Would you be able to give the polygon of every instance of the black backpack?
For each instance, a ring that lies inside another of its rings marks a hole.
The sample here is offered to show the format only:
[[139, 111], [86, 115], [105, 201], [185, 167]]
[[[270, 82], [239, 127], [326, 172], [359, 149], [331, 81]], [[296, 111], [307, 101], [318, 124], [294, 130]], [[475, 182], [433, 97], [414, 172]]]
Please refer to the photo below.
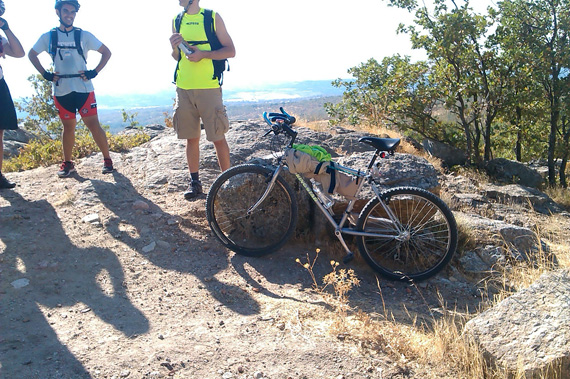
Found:
[[[55, 60], [55, 57], [58, 52], [58, 49], [62, 48], [71, 49], [77, 49], [78, 53], [84, 60], [86, 63], [86, 59], [81, 45], [81, 35], [82, 29], [78, 28], [74, 28], [74, 33], [75, 47], [62, 46], [58, 46], [58, 33], [57, 28], [53, 28], [50, 32], [50, 42], [49, 53], [52, 57], [52, 60]], [[62, 58], [60, 52], [60, 58]]]
[[[189, 45], [194, 46], [202, 44], [210, 44], [211, 50], [213, 51], [218, 50], [223, 47], [218, 38], [214, 30], [213, 15], [213, 11], [205, 8], [203, 13], [204, 17], [204, 25], [207, 41], [186, 41]], [[219, 84], [223, 85], [223, 72], [227, 69], [229, 72], [229, 64], [226, 58], [222, 60], [212, 60], [214, 69], [214, 73], [212, 79], [217, 79]], [[186, 11], [182, 11], [175, 19], [175, 29], [178, 34], [181, 28], [182, 19]], [[174, 74], [174, 84], [176, 82], [180, 59], [183, 57], [181, 52]]]

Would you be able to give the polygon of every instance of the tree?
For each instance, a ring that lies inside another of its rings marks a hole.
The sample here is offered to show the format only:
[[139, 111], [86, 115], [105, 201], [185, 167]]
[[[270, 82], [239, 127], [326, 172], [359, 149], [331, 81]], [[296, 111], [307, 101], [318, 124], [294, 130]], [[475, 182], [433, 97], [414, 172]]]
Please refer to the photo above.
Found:
[[137, 120], [138, 112], [130, 113], [128, 112], [124, 109], [122, 109], [122, 116], [123, 122], [128, 122], [128, 127], [132, 128], [137, 127], [139, 126], [139, 122]]
[[[569, 95], [569, 88], [564, 81], [570, 67], [570, 42], [568, 34], [570, 30], [569, 0], [537, 0], [531, 1], [519, 0], [499, 1], [500, 23], [504, 27], [505, 41], [518, 41], [518, 47], [528, 53], [521, 57], [522, 61], [532, 70], [533, 76], [542, 87], [549, 115], [548, 152], [548, 179], [550, 185], [554, 185], [556, 181], [555, 159], [557, 148], [557, 136], [562, 134], [560, 124], [563, 98]], [[502, 44], [506, 50], [515, 48], [512, 42]]]
[[427, 62], [422, 61], [414, 63], [410, 63], [410, 57], [403, 57], [396, 55], [391, 57], [385, 57], [380, 64], [374, 58], [356, 67], [351, 68], [348, 72], [353, 76], [354, 80], [336, 80], [332, 85], [345, 88], [342, 102], [335, 104], [325, 104], [328, 114], [333, 118], [333, 122], [347, 120], [352, 124], [363, 124], [375, 127], [382, 125], [410, 134], [414, 137], [429, 138], [444, 142], [457, 143], [456, 131], [446, 127], [446, 123], [437, 117], [442, 105], [437, 88], [431, 81], [432, 72]]
[[41, 75], [37, 74], [27, 78], [31, 84], [35, 93], [31, 98], [26, 98], [19, 102], [15, 102], [17, 109], [27, 114], [23, 121], [25, 129], [30, 131], [40, 136], [44, 136], [51, 139], [61, 134], [63, 126], [61, 125], [57, 110], [54, 104], [52, 93], [52, 82], [45, 81]]
[[[441, 88], [441, 97], [448, 109], [455, 114], [464, 134], [467, 157], [480, 163], [481, 158], [486, 161], [492, 158], [492, 126], [500, 108], [505, 91], [505, 77], [510, 76], [510, 67], [504, 64], [497, 48], [487, 36], [494, 20], [475, 13], [466, 1], [459, 7], [456, 1], [452, 1], [453, 6], [450, 10], [445, 0], [434, 0], [433, 10], [429, 10], [425, 5], [416, 9], [415, 25], [407, 26], [401, 25], [398, 31], [410, 33], [413, 48], [425, 50], [433, 67], [435, 85]], [[390, 0], [391, 5], [409, 8], [416, 2]], [[480, 151], [481, 141], [484, 145], [483, 157]]]

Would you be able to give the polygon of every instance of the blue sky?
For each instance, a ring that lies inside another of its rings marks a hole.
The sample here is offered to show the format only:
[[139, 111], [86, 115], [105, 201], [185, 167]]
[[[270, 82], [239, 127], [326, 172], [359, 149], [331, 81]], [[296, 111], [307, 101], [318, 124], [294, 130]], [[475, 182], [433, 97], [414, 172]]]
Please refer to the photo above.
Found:
[[[225, 75], [224, 88], [233, 89], [260, 87], [265, 83], [346, 78], [348, 69], [373, 57], [379, 60], [394, 54], [410, 55], [415, 59], [422, 59], [421, 53], [412, 51], [408, 36], [395, 34], [399, 22], [410, 23], [412, 18], [407, 12], [389, 7], [382, 0], [353, 0], [349, 2], [338, 0], [292, 0], [286, 1], [264, 0], [201, 0], [200, 6], [217, 10], [223, 18], [236, 47], [236, 57], [230, 60], [231, 71]], [[74, 24], [91, 32], [111, 49], [113, 56], [105, 69], [94, 81], [96, 93], [115, 95], [134, 93], [153, 93], [174, 88], [171, 83], [175, 62], [170, 55], [171, 19], [182, 9], [177, 0], [142, 1], [79, 0], [82, 5]], [[33, 1], [33, 12], [31, 2], [19, 0], [4, 0], [6, 5], [5, 17], [28, 52], [40, 35], [59, 24], [54, 9], [55, 0]], [[20, 59], [9, 58], [0, 62], [14, 98], [31, 95], [32, 90], [26, 78], [36, 72], [26, 56]], [[88, 68], [94, 68], [99, 59], [99, 53], [92, 52], [88, 59]], [[488, 0], [471, 1], [477, 7], [483, 9]], [[52, 60], [46, 53], [40, 57], [46, 67]]]

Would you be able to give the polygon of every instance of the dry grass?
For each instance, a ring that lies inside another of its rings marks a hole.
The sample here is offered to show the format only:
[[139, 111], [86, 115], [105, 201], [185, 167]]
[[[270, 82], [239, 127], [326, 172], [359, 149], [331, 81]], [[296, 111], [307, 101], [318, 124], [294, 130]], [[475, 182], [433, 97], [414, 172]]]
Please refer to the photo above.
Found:
[[76, 199], [77, 195], [77, 194], [72, 192], [68, 190], [63, 193], [58, 200], [57, 200], [53, 203], [55, 207], [62, 207], [69, 206], [73, 205]]
[[565, 209], [570, 211], [570, 188], [556, 187], [550, 187], [545, 189], [545, 193], [552, 199], [557, 203], [565, 208]]
[[314, 121], [305, 120], [301, 120], [295, 125], [303, 126], [319, 132], [321, 132], [328, 131], [330, 127], [328, 121], [326, 120]]
[[[384, 308], [384, 314], [378, 316], [365, 313], [358, 309], [350, 309], [348, 295], [354, 284], [349, 284], [335, 273], [337, 267], [333, 264], [328, 284], [336, 288], [335, 284], [344, 286], [341, 296], [333, 296], [318, 285], [312, 269], [318, 257], [318, 252], [312, 261], [307, 255], [307, 263], [301, 264], [312, 276], [315, 291], [334, 310], [312, 315], [324, 318], [320, 325], [325, 326], [331, 335], [353, 342], [363, 350], [384, 353], [405, 372], [412, 368], [418, 377], [469, 378], [489, 378], [494, 379], [525, 378], [523, 366], [514, 372], [497, 367], [491, 367], [478, 346], [463, 330], [467, 321], [511, 295], [531, 285], [544, 273], [562, 267], [570, 267], [570, 224], [567, 217], [560, 215], [532, 215], [532, 207], [510, 204], [519, 210], [527, 225], [538, 225], [534, 231], [537, 241], [541, 241], [548, 247], [544, 249], [540, 243], [530, 262], [508, 261], [503, 267], [494, 267], [496, 273], [479, 283], [482, 293], [494, 294], [492, 298], [484, 298], [480, 305], [480, 309], [473, 313], [447, 309], [442, 298], [438, 313], [421, 322], [409, 313], [409, 323], [400, 322]], [[459, 251], [466, 251], [486, 244], [491, 240], [497, 240], [489, 233], [481, 233], [473, 229], [466, 220], [457, 217], [459, 232]], [[454, 171], [476, 183], [491, 183], [490, 179], [484, 171], [457, 167]], [[550, 189], [545, 192], [559, 204], [570, 210], [570, 190], [562, 188]], [[399, 151], [422, 156], [441, 171], [441, 162], [417, 151], [403, 140]], [[538, 378], [560, 378], [560, 367], [546, 367]], [[321, 131], [328, 129], [327, 121], [308, 123], [308, 127]], [[379, 135], [384, 134], [394, 138], [402, 137], [389, 130], [362, 130]], [[450, 204], [451, 195], [443, 193], [443, 200]], [[380, 300], [384, 303], [382, 292], [378, 285]], [[509, 250], [509, 245], [505, 242], [503, 248]], [[416, 291], [422, 296], [420, 289], [415, 287]]]
[[477, 245], [477, 241], [480, 240], [480, 236], [473, 228], [470, 223], [469, 223], [461, 217], [455, 217], [457, 225], [458, 231], [458, 242], [457, 251], [460, 252], [469, 250], [475, 248]]
[[[317, 315], [328, 321], [319, 324], [335, 337], [352, 342], [361, 349], [387, 355], [403, 372], [413, 370], [418, 377], [465, 378], [489, 378], [493, 379], [524, 378], [525, 372], [522, 366], [514, 372], [498, 367], [491, 367], [478, 346], [463, 330], [467, 321], [516, 292], [529, 286], [543, 273], [557, 268], [570, 266], [570, 251], [568, 244], [569, 225], [566, 217], [554, 215], [549, 217], [539, 216], [532, 222], [541, 227], [535, 230], [537, 240], [545, 241], [549, 250], [538, 249], [532, 262], [510, 262], [507, 266], [497, 269], [500, 275], [488, 278], [486, 282], [480, 283], [484, 287], [491, 286], [499, 291], [493, 298], [481, 303], [481, 309], [473, 313], [448, 310], [441, 295], [438, 313], [421, 322], [414, 315], [408, 314], [410, 322], [402, 323], [384, 308], [384, 315], [374, 316], [350, 307], [348, 294], [358, 280], [352, 272], [350, 284], [346, 276], [335, 275], [336, 267], [332, 262], [332, 272], [328, 276], [327, 285], [333, 286], [336, 296], [326, 293], [311, 270], [318, 258], [319, 250], [312, 260], [307, 254], [307, 263], [300, 263], [310, 273], [314, 283], [314, 289], [334, 311], [324, 312]], [[459, 220], [458, 224], [464, 247], [475, 246], [480, 238], [469, 226]], [[542, 379], [559, 378], [560, 367], [549, 366], [545, 368], [537, 377]], [[380, 286], [377, 294], [384, 305], [384, 300]], [[416, 292], [423, 298], [420, 288], [413, 287]], [[553, 263], [553, 253], [558, 258], [557, 264]]]

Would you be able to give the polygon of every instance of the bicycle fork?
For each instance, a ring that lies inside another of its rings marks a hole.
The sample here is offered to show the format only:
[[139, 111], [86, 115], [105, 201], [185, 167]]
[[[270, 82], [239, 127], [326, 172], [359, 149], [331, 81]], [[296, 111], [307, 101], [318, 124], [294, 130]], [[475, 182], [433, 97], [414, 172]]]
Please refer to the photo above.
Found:
[[247, 216], [250, 216], [253, 212], [265, 199], [271, 191], [272, 190], [281, 170], [283, 166], [279, 165], [275, 171], [274, 171], [271, 179], [265, 191], [256, 203], [247, 210]]

